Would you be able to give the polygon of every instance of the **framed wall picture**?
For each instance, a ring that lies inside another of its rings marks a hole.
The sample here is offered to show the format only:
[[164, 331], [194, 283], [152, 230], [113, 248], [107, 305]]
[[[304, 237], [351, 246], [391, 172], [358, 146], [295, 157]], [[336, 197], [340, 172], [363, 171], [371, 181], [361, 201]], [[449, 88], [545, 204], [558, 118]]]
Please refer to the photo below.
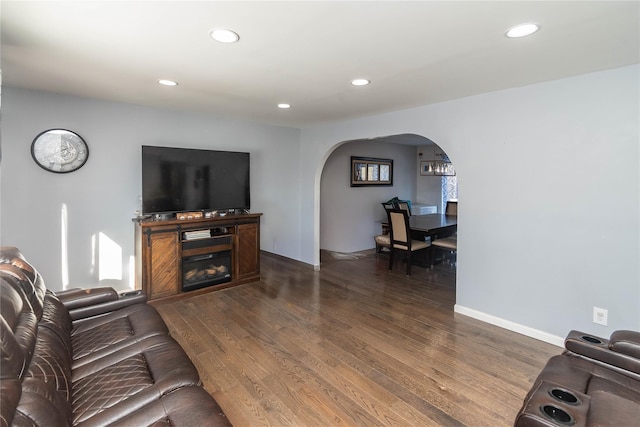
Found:
[[393, 185], [393, 159], [384, 159], [365, 157], [361, 157], [351, 156], [351, 187], [370, 186]]

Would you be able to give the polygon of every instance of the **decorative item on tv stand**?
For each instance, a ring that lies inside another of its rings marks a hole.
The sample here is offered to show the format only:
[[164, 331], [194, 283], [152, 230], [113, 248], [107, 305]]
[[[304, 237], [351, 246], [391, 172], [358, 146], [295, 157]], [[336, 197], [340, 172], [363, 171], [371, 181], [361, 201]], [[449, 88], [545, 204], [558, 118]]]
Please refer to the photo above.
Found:
[[205, 212], [205, 217], [208, 218], [213, 218], [219, 216], [223, 217], [227, 215], [227, 211], [225, 210], [211, 210], [213, 211], [209, 211]]
[[199, 211], [195, 212], [182, 212], [176, 213], [176, 217], [178, 220], [182, 220], [199, 219], [203, 217], [203, 212]]
[[244, 210], [230, 209], [228, 210], [216, 210], [206, 211], [182, 212], [176, 213], [176, 218], [179, 220], [186, 220], [206, 218], [223, 217], [228, 214], [239, 213], [249, 213], [249, 210], [243, 209]]

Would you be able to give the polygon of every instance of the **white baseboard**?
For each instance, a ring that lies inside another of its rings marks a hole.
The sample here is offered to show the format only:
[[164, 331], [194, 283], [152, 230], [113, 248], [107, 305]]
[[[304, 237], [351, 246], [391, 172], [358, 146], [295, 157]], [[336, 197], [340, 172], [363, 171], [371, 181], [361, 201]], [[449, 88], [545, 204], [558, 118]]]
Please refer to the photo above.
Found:
[[564, 338], [557, 336], [535, 329], [513, 322], [475, 310], [456, 304], [454, 307], [454, 312], [471, 317], [478, 320], [530, 337], [536, 339], [564, 348]]

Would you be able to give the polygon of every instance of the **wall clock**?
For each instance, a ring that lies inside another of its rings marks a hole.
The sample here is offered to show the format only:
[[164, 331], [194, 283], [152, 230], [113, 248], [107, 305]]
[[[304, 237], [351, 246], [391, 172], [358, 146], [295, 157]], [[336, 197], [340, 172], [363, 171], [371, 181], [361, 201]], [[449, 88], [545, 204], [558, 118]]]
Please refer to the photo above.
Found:
[[36, 136], [31, 146], [31, 153], [34, 160], [39, 166], [48, 171], [56, 173], [67, 173], [77, 170], [85, 164], [89, 155], [89, 149], [84, 139], [74, 132], [63, 129], [51, 129], [43, 132]]

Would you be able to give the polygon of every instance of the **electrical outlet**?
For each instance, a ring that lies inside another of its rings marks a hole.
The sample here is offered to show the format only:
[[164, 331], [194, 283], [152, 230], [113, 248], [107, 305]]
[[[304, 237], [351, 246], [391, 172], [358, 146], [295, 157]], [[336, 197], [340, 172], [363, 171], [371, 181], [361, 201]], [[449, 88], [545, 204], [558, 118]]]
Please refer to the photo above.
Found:
[[607, 326], [608, 314], [608, 310], [601, 308], [595, 307], [594, 305], [593, 310], [593, 321], [594, 323], [602, 325]]

